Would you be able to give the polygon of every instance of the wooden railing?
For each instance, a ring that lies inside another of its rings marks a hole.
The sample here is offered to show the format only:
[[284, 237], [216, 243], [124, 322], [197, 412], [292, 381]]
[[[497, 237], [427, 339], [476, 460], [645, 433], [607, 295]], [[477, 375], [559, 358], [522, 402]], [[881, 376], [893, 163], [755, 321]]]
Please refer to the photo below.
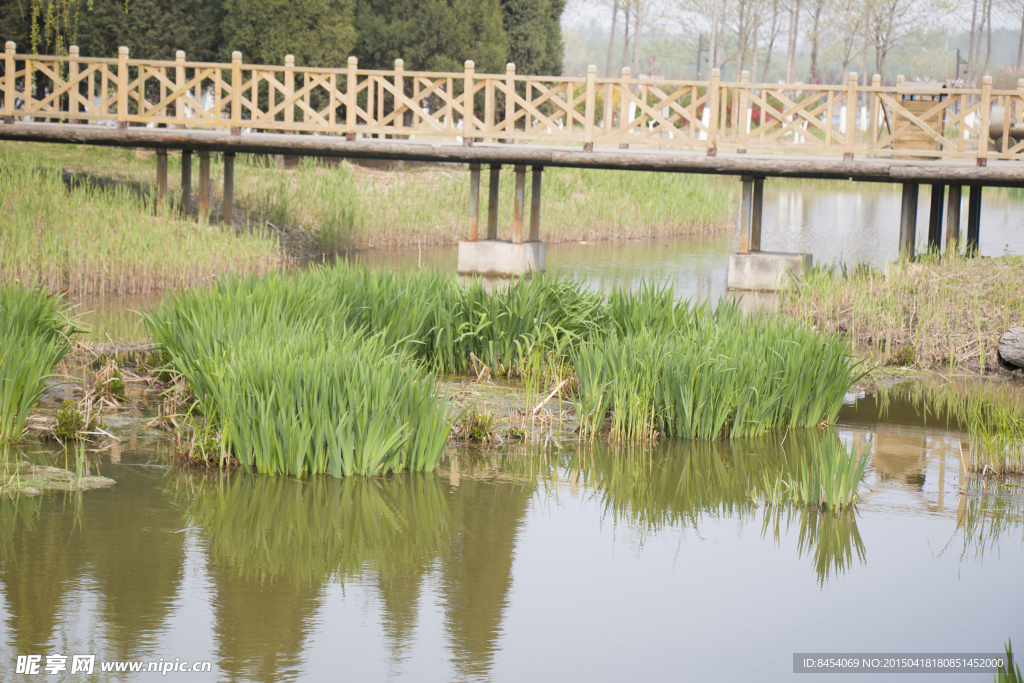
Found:
[[[1024, 144], [1013, 137], [1012, 122], [1024, 115], [1024, 79], [1015, 90], [993, 90], [987, 75], [981, 88], [948, 88], [899, 82], [885, 87], [876, 74], [870, 86], [860, 85], [854, 73], [844, 85], [764, 84], [750, 82], [746, 71], [739, 82], [722, 82], [716, 69], [708, 81], [633, 79], [627, 67], [617, 78], [598, 78], [592, 65], [584, 77], [521, 76], [510, 63], [505, 74], [477, 74], [471, 60], [460, 73], [406, 72], [400, 59], [392, 70], [362, 70], [353, 56], [344, 68], [297, 67], [290, 55], [283, 66], [245, 64], [237, 51], [229, 63], [189, 62], [180, 50], [173, 61], [133, 60], [122, 46], [116, 59], [83, 58], [74, 46], [65, 57], [17, 54], [13, 43], [7, 42], [0, 85], [4, 122], [62, 121], [197, 128], [335, 134], [355, 137], [418, 137], [458, 139], [464, 142], [521, 141], [559, 145], [636, 146], [731, 152], [819, 154], [853, 159], [855, 155], [951, 157], [986, 159], [1018, 159], [1024, 155]], [[977, 144], [988, 137], [990, 118], [996, 111], [1010, 111], [997, 144]], [[905, 141], [924, 138], [929, 149], [909, 148]]]

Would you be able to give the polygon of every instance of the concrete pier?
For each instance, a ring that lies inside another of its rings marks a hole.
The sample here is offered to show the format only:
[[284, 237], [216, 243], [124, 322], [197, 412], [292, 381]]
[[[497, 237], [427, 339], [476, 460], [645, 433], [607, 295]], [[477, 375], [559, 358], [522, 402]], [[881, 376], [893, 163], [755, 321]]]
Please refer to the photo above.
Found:
[[515, 177], [513, 211], [512, 241], [498, 240], [498, 210], [500, 190], [500, 164], [491, 164], [490, 169], [487, 226], [487, 239], [478, 240], [480, 165], [475, 163], [470, 166], [469, 239], [459, 243], [457, 271], [460, 275], [490, 278], [512, 278], [546, 271], [546, 245], [539, 240], [540, 206], [542, 167], [533, 167], [532, 190], [530, 199], [529, 240], [524, 242], [524, 227], [526, 203], [526, 166], [521, 164], [514, 165]]
[[790, 280], [799, 279], [812, 264], [814, 258], [809, 254], [801, 254], [766, 252], [761, 251], [761, 235], [763, 204], [763, 177], [743, 177], [742, 197], [739, 215], [740, 243], [740, 252], [730, 255], [727, 278], [728, 289], [762, 292], [775, 292], [786, 288]]

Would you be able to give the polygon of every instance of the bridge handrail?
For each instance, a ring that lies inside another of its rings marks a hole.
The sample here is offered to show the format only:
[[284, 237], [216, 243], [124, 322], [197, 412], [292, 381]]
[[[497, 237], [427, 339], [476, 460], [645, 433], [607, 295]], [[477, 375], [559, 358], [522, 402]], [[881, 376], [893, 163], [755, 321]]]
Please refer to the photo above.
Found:
[[407, 72], [399, 59], [392, 70], [360, 69], [354, 56], [343, 68], [297, 66], [289, 55], [283, 65], [248, 64], [235, 52], [230, 63], [188, 61], [180, 50], [174, 60], [133, 60], [122, 46], [116, 59], [83, 57], [73, 45], [67, 55], [19, 54], [11, 41], [5, 46], [0, 92], [4, 122], [47, 120], [205, 128], [335, 134], [349, 136], [422, 136], [473, 141], [528, 141], [561, 144], [651, 146], [701, 151], [714, 156], [718, 151], [819, 153], [853, 159], [855, 155], [978, 158], [1021, 159], [1024, 143], [1017, 144], [1013, 124], [1024, 119], [1024, 79], [1013, 89], [993, 89], [989, 75], [975, 88], [906, 83], [901, 76], [895, 85], [882, 85], [878, 74], [866, 85], [851, 73], [844, 84], [779, 84], [752, 82], [745, 70], [738, 81], [722, 81], [716, 68], [708, 80], [637, 78], [625, 67], [617, 77], [598, 77], [592, 65], [584, 78], [517, 74], [511, 63], [504, 74], [479, 74], [470, 60], [462, 72]]

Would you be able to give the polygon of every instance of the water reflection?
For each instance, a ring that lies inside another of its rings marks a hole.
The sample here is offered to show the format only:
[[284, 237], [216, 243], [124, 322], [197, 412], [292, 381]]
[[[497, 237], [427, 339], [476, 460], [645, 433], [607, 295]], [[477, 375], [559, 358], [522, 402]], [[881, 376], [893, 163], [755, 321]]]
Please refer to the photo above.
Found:
[[858, 529], [855, 511], [851, 510], [839, 513], [789, 505], [783, 506], [767, 506], [764, 512], [762, 524], [762, 537], [768, 537], [769, 531], [776, 543], [790, 532], [790, 527], [796, 527], [799, 533], [797, 545], [799, 557], [809, 556], [816, 573], [819, 585], [823, 587], [830, 578], [841, 576], [854, 566], [854, 554], [860, 564], [866, 564], [866, 548]]

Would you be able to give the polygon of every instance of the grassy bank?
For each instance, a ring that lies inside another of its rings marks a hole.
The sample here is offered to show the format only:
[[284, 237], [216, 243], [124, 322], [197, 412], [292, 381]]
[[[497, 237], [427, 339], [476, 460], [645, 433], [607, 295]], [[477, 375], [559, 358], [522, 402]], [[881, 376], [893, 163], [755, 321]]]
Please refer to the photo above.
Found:
[[785, 294], [781, 307], [786, 314], [820, 329], [845, 335], [849, 339], [853, 353], [873, 353], [883, 362], [920, 368], [989, 370], [997, 367], [996, 349], [1000, 335], [1010, 327], [1024, 325], [1024, 257], [1009, 256], [998, 258], [942, 258], [923, 256], [916, 263], [902, 262], [888, 264], [883, 270], [862, 266], [852, 270], [816, 268], [800, 283]]
[[[300, 160], [298, 169], [287, 172], [268, 158], [239, 155], [236, 160], [236, 207], [247, 214], [239, 223], [250, 227], [272, 225], [285, 237], [297, 230], [310, 239], [281, 240], [300, 257], [322, 250], [450, 245], [465, 237], [468, 229], [469, 174], [464, 165], [410, 166], [408, 170], [383, 171], [344, 163], [328, 165], [311, 158]], [[716, 232], [733, 229], [730, 217], [733, 210], [732, 191], [727, 184], [705, 176], [546, 168], [542, 196], [541, 238], [547, 242], [635, 238]], [[140, 156], [127, 150], [0, 142], [0, 153], [23, 165], [30, 163], [85, 172], [91, 175], [146, 185], [155, 181], [155, 157], [150, 154]], [[501, 174], [501, 200], [499, 204], [499, 236], [510, 237], [514, 175], [507, 166]], [[220, 200], [223, 174], [222, 157], [215, 155], [211, 159], [214, 212]], [[176, 192], [180, 181], [180, 157], [169, 156], [169, 187]], [[488, 172], [483, 172], [481, 217], [486, 221]]]
[[405, 469], [432, 469], [440, 456], [453, 416], [434, 388], [434, 373], [519, 376], [538, 393], [548, 382], [575, 386], [582, 433], [590, 437], [608, 432], [613, 439], [650, 439], [660, 434], [707, 439], [758, 434], [775, 427], [808, 427], [832, 421], [852, 380], [845, 344], [785, 320], [748, 318], [726, 305], [714, 311], [675, 300], [672, 290], [646, 287], [635, 293], [613, 291], [607, 298], [571, 281], [539, 276], [488, 293], [478, 281], [464, 288], [451, 277], [435, 273], [400, 274], [339, 265], [283, 277], [227, 278], [208, 290], [179, 293], [146, 317], [154, 340], [166, 347], [176, 368], [188, 380], [211, 429], [220, 433], [223, 450], [260, 472], [374, 474]]
[[35, 406], [53, 369], [69, 350], [75, 328], [60, 306], [59, 299], [20, 285], [0, 285], [0, 444], [18, 441], [23, 435], [30, 412]]
[[0, 153], [0, 208], [5, 220], [0, 236], [0, 282], [18, 282], [52, 291], [66, 291], [77, 295], [137, 293], [200, 284], [224, 272], [254, 273], [276, 268], [280, 262], [280, 251], [275, 239], [260, 233], [240, 235], [174, 216], [158, 217], [153, 199], [122, 185], [102, 187], [87, 183], [65, 184], [60, 169], [41, 166], [34, 158]]

